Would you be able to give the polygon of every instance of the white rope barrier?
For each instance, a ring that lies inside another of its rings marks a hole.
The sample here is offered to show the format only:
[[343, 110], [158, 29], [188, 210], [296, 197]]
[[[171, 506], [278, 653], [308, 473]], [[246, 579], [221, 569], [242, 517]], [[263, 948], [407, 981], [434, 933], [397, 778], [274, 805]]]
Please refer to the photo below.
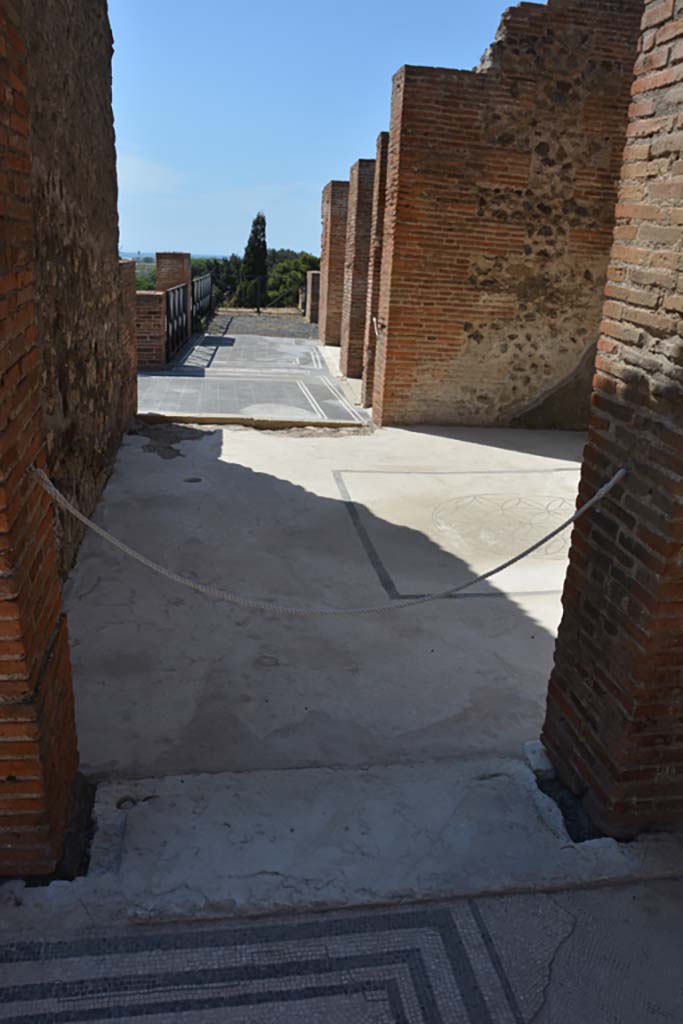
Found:
[[43, 471], [31, 466], [29, 471], [54, 501], [58, 505], [103, 539], [126, 555], [155, 572], [172, 581], [208, 597], [252, 610], [290, 616], [353, 616], [393, 611], [455, 596], [468, 589], [495, 576], [514, 565], [543, 546], [578, 520], [603, 499], [628, 474], [625, 468], [620, 469], [609, 482], [600, 489], [568, 519], [538, 541], [514, 557], [483, 574], [439, 592], [379, 605], [356, 608], [336, 608], [293, 607], [274, 604], [265, 599], [249, 598], [206, 584], [201, 583], [167, 569], [130, 547], [84, 515], [55, 487]]

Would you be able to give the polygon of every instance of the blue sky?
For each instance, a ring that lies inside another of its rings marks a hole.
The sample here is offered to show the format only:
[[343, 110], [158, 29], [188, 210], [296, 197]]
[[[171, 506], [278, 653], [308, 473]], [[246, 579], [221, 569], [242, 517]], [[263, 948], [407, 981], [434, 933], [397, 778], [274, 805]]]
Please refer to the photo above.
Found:
[[320, 251], [320, 189], [331, 178], [346, 178], [355, 159], [374, 157], [376, 134], [388, 128], [392, 76], [402, 64], [471, 68], [493, 38], [507, 0], [309, 0], [230, 3], [218, 0], [108, 0], [114, 39], [114, 107], [119, 167], [120, 246], [125, 251], [183, 250], [206, 254], [242, 253], [254, 214], [262, 208], [267, 216], [269, 246]]

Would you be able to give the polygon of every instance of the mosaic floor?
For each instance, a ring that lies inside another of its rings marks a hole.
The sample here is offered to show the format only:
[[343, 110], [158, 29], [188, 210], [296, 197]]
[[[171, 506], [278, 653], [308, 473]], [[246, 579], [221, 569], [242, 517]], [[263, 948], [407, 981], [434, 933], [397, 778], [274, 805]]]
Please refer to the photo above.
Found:
[[[259, 336], [255, 333], [259, 325], [247, 322], [248, 318], [219, 315], [211, 324], [210, 333], [196, 337], [163, 372], [145, 372], [138, 376], [138, 410], [140, 414], [222, 421], [290, 423], [294, 425], [363, 424], [368, 422], [367, 413], [352, 404], [328, 371], [319, 342], [310, 337]], [[262, 330], [285, 329], [264, 316]], [[295, 320], [291, 329], [311, 326]]]
[[222, 1024], [652, 1024], [683, 1019], [680, 963], [683, 952], [679, 925], [683, 888], [681, 881], [619, 888], [544, 895], [497, 897], [410, 908], [275, 919], [264, 923], [204, 924], [118, 930], [60, 941], [0, 942], [0, 1020], [6, 1024], [55, 1024], [59, 1022], [152, 1020]]
[[[0, 1020], [26, 1024], [46, 1024], [59, 1021], [127, 1020], [183, 1014], [182, 1020], [293, 1024], [301, 1022], [360, 1024], [444, 1024], [454, 1022], [514, 1024], [522, 1019], [513, 992], [477, 905], [464, 903], [453, 908], [326, 918], [315, 921], [207, 931], [184, 930], [178, 933], [52, 943], [22, 943], [0, 948], [0, 961], [5, 980]], [[42, 980], [34, 980], [38, 963]]]

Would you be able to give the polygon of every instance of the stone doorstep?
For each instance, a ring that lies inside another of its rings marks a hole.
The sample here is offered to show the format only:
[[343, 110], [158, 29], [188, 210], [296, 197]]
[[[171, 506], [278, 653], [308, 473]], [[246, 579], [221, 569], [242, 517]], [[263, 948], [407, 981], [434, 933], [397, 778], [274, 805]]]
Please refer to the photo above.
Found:
[[649, 834], [625, 845], [606, 838], [575, 844], [568, 837], [558, 807], [538, 789], [532, 770], [520, 760], [490, 758], [355, 768], [311, 768], [181, 776], [101, 783], [95, 802], [96, 828], [89, 873], [73, 882], [56, 882], [44, 888], [24, 889], [23, 882], [0, 886], [0, 929], [19, 931], [26, 928], [75, 927], [114, 919], [143, 922], [218, 918], [435, 900], [454, 897], [561, 890], [681, 876], [683, 834]]
[[627, 845], [607, 838], [576, 844], [569, 839], [558, 807], [538, 789], [533, 773], [519, 760], [493, 758], [343, 769], [316, 768], [190, 776], [105, 784], [99, 788], [95, 810], [98, 829], [92, 853], [92, 875], [117, 873], [125, 899], [136, 906], [133, 916], [151, 917], [221, 910], [240, 915], [399, 902], [621, 882], [681, 874], [683, 835], [649, 835]]

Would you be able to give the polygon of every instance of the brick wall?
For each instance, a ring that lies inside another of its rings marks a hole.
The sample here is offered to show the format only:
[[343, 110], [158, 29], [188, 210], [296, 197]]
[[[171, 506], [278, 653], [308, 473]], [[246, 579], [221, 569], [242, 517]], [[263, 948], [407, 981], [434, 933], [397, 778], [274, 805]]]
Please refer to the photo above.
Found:
[[137, 354], [139, 370], [150, 370], [163, 368], [166, 364], [166, 291], [138, 291], [136, 295], [135, 316], [135, 330], [137, 342]]
[[611, 834], [630, 834], [643, 828], [683, 821], [683, 567], [683, 339], [681, 333], [683, 253], [683, 0], [656, 0], [646, 3], [624, 160], [592, 398], [593, 413], [579, 492], [585, 500], [622, 465], [630, 470], [624, 484], [575, 528], [543, 737], [562, 778], [583, 797], [591, 816]]
[[[406, 66], [394, 76], [380, 310], [386, 337], [378, 349], [374, 412], [378, 423], [421, 422], [504, 425], [535, 413], [536, 425], [578, 427], [587, 422], [591, 353], [600, 316], [599, 294], [605, 278], [642, 0], [553, 0], [546, 6], [524, 3], [506, 12], [498, 36], [476, 72]], [[566, 401], [577, 374], [585, 380], [575, 401]]]
[[349, 183], [340, 181], [331, 181], [325, 186], [322, 196], [322, 217], [320, 297], [319, 320], [321, 341], [326, 344], [339, 345], [341, 340], [341, 317], [344, 277], [344, 268], [346, 241], [346, 229]]
[[305, 319], [311, 323], [318, 323], [319, 315], [320, 289], [320, 271], [307, 271], [306, 280], [306, 292]]
[[[49, 471], [56, 484], [88, 514], [92, 511], [110, 471], [133, 404], [135, 376], [119, 320], [120, 302], [116, 165], [111, 97], [112, 39], [105, 0], [13, 0], [27, 51], [28, 90], [30, 99], [32, 168], [30, 185], [33, 208], [35, 293], [39, 344], [43, 352], [42, 371]], [[84, 529], [75, 520], [59, 513], [59, 561], [63, 573], [71, 566]]]
[[51, 873], [59, 859], [78, 759], [76, 745], [66, 622], [62, 613], [52, 503], [26, 471], [32, 463], [45, 468], [47, 448], [43, 414], [42, 364], [36, 319], [32, 208], [32, 183], [26, 53], [20, 33], [21, 25], [6, 4], [0, 17], [0, 157], [4, 171], [0, 178], [0, 316], [4, 328], [0, 350], [0, 876]]
[[351, 377], [362, 377], [362, 371], [372, 218], [373, 188], [375, 168], [375, 160], [359, 160], [351, 167], [349, 183], [347, 223], [342, 303], [340, 368], [345, 375]]
[[379, 304], [385, 204], [389, 136], [389, 132], [381, 132], [377, 139], [375, 169], [373, 184], [372, 209], [366, 309], [363, 349], [362, 388], [361, 400], [363, 405], [367, 407], [372, 406], [374, 381], [376, 336], [374, 319], [379, 316]]

